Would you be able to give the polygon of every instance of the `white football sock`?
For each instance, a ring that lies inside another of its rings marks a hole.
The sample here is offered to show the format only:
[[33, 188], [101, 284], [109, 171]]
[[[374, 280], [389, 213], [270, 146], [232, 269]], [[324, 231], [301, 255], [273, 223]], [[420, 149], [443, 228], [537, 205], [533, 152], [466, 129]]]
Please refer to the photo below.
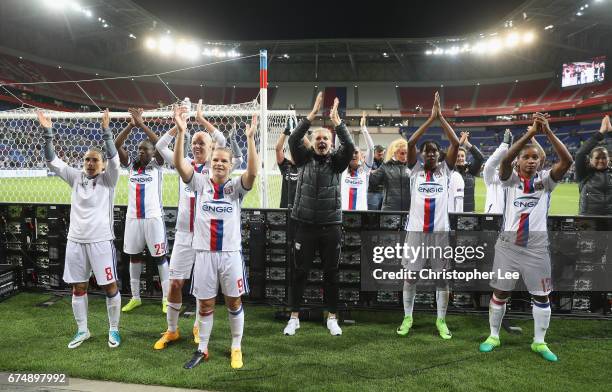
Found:
[[490, 301], [489, 306], [489, 316], [490, 332], [490, 336], [497, 337], [498, 339], [503, 318], [505, 314], [506, 310], [507, 299], [499, 299], [493, 294]]
[[405, 316], [412, 316], [413, 312], [414, 302], [416, 294], [416, 282], [410, 282], [404, 281], [403, 288], [403, 300], [404, 310]]
[[208, 313], [203, 315], [200, 315], [199, 330], [200, 344], [199, 342], [198, 348], [202, 353], [207, 352], [208, 344], [210, 337], [212, 331], [214, 318], [213, 319], [214, 311]]
[[87, 292], [81, 295], [77, 295], [73, 293], [72, 298], [72, 306], [74, 317], [76, 321], [78, 328], [78, 332], [86, 332], [88, 329], [87, 319], [88, 303], [88, 297]]
[[173, 332], [177, 331], [178, 325], [178, 320], [182, 303], [174, 303], [168, 302], [167, 307], [167, 317], [168, 331]]
[[129, 270], [130, 274], [130, 286], [131, 290], [132, 298], [136, 299], [140, 299], [140, 280], [141, 274], [143, 267], [142, 263], [138, 262], [139, 263], [134, 263], [130, 262]]
[[436, 294], [437, 314], [437, 318], [444, 320], [446, 315], [447, 310], [449, 301], [449, 291], [446, 289], [436, 289]]
[[241, 342], [243, 334], [244, 324], [244, 313], [242, 303], [239, 309], [235, 311], [228, 309], [228, 314], [232, 339], [231, 347], [232, 349], [241, 347]]
[[118, 331], [118, 327], [120, 318], [121, 304], [121, 296], [118, 289], [114, 296], [110, 297], [106, 296], [106, 302], [109, 324], [109, 331]]
[[534, 343], [545, 343], [545, 335], [550, 323], [551, 313], [550, 303], [548, 302], [544, 303], [538, 302], [534, 300], [532, 306], [532, 312], [534, 320]]

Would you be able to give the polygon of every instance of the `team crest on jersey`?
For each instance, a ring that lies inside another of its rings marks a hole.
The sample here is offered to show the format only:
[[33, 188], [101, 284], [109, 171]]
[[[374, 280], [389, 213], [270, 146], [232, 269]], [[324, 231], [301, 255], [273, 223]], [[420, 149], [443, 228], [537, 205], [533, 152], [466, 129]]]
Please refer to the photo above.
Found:
[[536, 191], [540, 191], [544, 189], [544, 185], [542, 181], [541, 181], [534, 183], [534, 188]]
[[234, 191], [234, 190], [233, 186], [229, 185], [231, 186], [224, 187], [224, 189], [223, 193], [226, 195], [232, 194]]

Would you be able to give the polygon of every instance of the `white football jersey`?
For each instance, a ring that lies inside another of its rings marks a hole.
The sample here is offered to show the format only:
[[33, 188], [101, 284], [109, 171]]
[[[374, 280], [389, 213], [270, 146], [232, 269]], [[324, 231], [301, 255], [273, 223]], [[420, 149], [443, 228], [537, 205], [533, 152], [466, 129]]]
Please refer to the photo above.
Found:
[[551, 194], [557, 183], [550, 177], [550, 170], [539, 171], [530, 179], [521, 177], [514, 169], [511, 176], [501, 183], [504, 189], [504, 219], [502, 236], [505, 240], [524, 247], [548, 247], [547, 226], [547, 220]]
[[371, 169], [366, 165], [362, 163], [355, 171], [348, 168], [341, 174], [341, 186], [342, 208], [344, 210], [367, 210], [367, 194], [369, 181], [369, 177]]
[[508, 143], [502, 143], [487, 160], [484, 165], [483, 174], [483, 178], [486, 188], [485, 213], [502, 214], [504, 206], [504, 193], [499, 176], [499, 166], [509, 147]]
[[[196, 208], [196, 194], [189, 185], [183, 182], [179, 175], [179, 195], [178, 210], [176, 224], [176, 230], [180, 231], [193, 233], [194, 229]], [[196, 173], [200, 173], [209, 178], [210, 162], [202, 164], [197, 164], [190, 158], [184, 158], [188, 160]]]
[[421, 163], [417, 163], [411, 170], [410, 178], [411, 200], [409, 217], [407, 227], [407, 231], [421, 232], [438, 232], [449, 231], [448, 204], [449, 183], [452, 171], [444, 161], [439, 163], [435, 171], [426, 171]]
[[230, 179], [224, 184], [215, 184], [210, 177], [199, 173], [194, 173], [189, 186], [197, 194], [193, 246], [197, 250], [220, 251], [241, 251], [241, 203], [248, 190], [242, 186], [242, 181], [240, 176]]
[[163, 216], [162, 207], [162, 189], [163, 177], [161, 165], [158, 164], [154, 157], [145, 167], [135, 168], [133, 162], [129, 162], [129, 175], [128, 184], [129, 188], [128, 195], [128, 207], [126, 217], [143, 219]]
[[119, 157], [117, 153], [113, 158], [108, 160], [106, 170], [94, 178], [89, 179], [83, 171], [69, 166], [57, 157], [52, 161], [47, 163], [48, 167], [72, 187], [69, 231], [66, 239], [79, 243], [93, 243], [114, 240], [113, 216], [114, 194], [119, 177]]
[[451, 175], [449, 183], [448, 202], [448, 213], [458, 213], [463, 212], [464, 190], [464, 181], [462, 175], [456, 171], [453, 171]]

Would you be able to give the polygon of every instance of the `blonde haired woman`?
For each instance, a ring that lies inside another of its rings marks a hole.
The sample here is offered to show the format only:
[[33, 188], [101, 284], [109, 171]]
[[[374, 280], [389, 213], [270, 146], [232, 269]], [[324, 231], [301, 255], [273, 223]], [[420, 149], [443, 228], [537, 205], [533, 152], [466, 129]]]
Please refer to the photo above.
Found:
[[410, 204], [410, 171], [407, 165], [407, 144], [406, 140], [402, 138], [398, 138], [388, 146], [384, 163], [370, 174], [370, 184], [378, 185], [382, 183], [384, 188], [383, 196], [382, 211], [408, 211]]

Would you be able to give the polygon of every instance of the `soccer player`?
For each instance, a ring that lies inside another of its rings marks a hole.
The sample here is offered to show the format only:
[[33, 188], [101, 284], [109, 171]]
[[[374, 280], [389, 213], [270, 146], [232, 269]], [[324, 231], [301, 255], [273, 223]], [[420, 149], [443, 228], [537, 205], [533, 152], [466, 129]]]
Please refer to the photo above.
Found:
[[[533, 124], [523, 136], [511, 146], [501, 162], [499, 175], [504, 191], [505, 201], [503, 213], [504, 219], [504, 226], [496, 244], [493, 271], [502, 275], [519, 272], [532, 297], [532, 312], [534, 320], [534, 339], [530, 349], [549, 361], [557, 361], [557, 357], [548, 347], [544, 339], [550, 321], [551, 311], [548, 296], [552, 289], [550, 256], [548, 250], [547, 219], [551, 193], [570, 167], [573, 160], [565, 145], [552, 133], [545, 115], [536, 112]], [[515, 286], [517, 280], [509, 279], [501, 279], [497, 275], [490, 283], [494, 289], [489, 306], [490, 336], [479, 346], [480, 352], [489, 352], [500, 346], [499, 331], [506, 308], [507, 299]], [[539, 132], [543, 132], [547, 137], [559, 159], [550, 170], [540, 170], [541, 155], [537, 147], [527, 142]]]
[[[408, 166], [411, 170], [410, 175], [411, 202], [407, 230], [406, 244], [414, 248], [422, 248], [423, 252], [431, 246], [441, 249], [449, 245], [448, 233], [449, 231], [448, 204], [449, 181], [457, 159], [459, 141], [453, 129], [443, 116], [441, 111], [439, 95], [436, 91], [431, 115], [408, 140]], [[449, 289], [447, 280], [439, 279], [436, 284], [437, 317], [436, 326], [442, 339], [451, 339], [452, 335], [447, 326], [445, 320], [449, 296]], [[437, 118], [440, 122], [450, 144], [444, 159], [440, 162], [441, 147], [434, 141], [424, 141], [419, 148], [423, 162], [417, 165], [417, 155], [416, 144], [423, 134]], [[404, 320], [396, 332], [403, 336], [408, 334], [413, 322], [413, 309], [416, 292], [416, 280], [406, 279], [403, 286]], [[449, 268], [449, 263], [440, 253], [436, 258], [435, 251], [433, 256], [424, 255], [413, 260], [405, 259], [401, 262], [406, 270], [417, 272], [424, 268], [427, 258], [430, 262], [432, 270], [439, 271]]]
[[513, 136], [510, 129], [506, 129], [503, 137], [503, 141], [487, 160], [484, 165], [483, 172], [483, 179], [486, 189], [486, 196], [484, 213], [500, 214], [503, 212], [503, 191], [499, 177], [498, 167], [501, 161], [512, 143]]
[[113, 142], [108, 110], [105, 110], [102, 117], [103, 140], [106, 151], [106, 162], [103, 152], [96, 148], [91, 148], [85, 153], [82, 171], [71, 167], [55, 155], [53, 143], [53, 124], [42, 112], [38, 112], [38, 120], [44, 131], [45, 144], [44, 153], [48, 168], [72, 187], [70, 221], [66, 248], [63, 280], [72, 286], [72, 309], [79, 330], [67, 346], [72, 349], [78, 347], [91, 336], [87, 323], [88, 298], [87, 293], [88, 283], [92, 270], [98, 284], [103, 288], [106, 294], [106, 301], [109, 324], [108, 345], [112, 348], [118, 347], [122, 341], [118, 329], [120, 316], [121, 298], [116, 282], [116, 257], [114, 244], [113, 217], [113, 205], [114, 193], [119, 177], [119, 158]]
[[240, 220], [241, 204], [245, 195], [253, 186], [258, 171], [258, 160], [254, 137], [257, 126], [257, 117], [253, 116], [251, 125], [246, 128], [248, 152], [246, 170], [240, 177], [230, 178], [232, 151], [221, 147], [212, 152], [211, 176], [206, 176], [195, 171], [188, 161], [183, 158], [183, 143], [186, 130], [186, 122], [183, 116], [186, 108], [174, 108], [174, 119], [178, 130], [174, 155], [174, 165], [182, 179], [197, 194], [195, 226], [192, 245], [196, 252], [192, 282], [193, 294], [200, 303], [200, 312], [199, 330], [200, 341], [198, 349], [184, 367], [189, 370], [208, 358], [208, 343], [213, 325], [213, 313], [219, 284], [220, 285], [227, 305], [232, 338], [231, 349], [231, 367], [237, 369], [243, 366], [241, 346], [244, 324], [244, 313], [240, 297], [249, 290], [241, 253], [241, 235]]
[[[485, 213], [499, 214], [503, 213], [504, 194], [499, 175], [499, 166], [508, 149], [512, 143], [513, 136], [510, 130], [506, 129], [504, 133], [503, 141], [485, 163], [483, 171], [483, 178], [486, 188]], [[546, 153], [534, 136], [530, 141], [538, 150], [541, 157], [539, 170], [543, 166], [546, 159]]]
[[374, 145], [371, 137], [368, 132], [366, 125], [366, 113], [363, 112], [360, 122], [360, 129], [365, 141], [367, 149], [365, 156], [365, 161], [362, 162], [362, 152], [356, 147], [352, 159], [349, 163], [348, 168], [342, 173], [341, 182], [342, 210], [359, 210], [363, 211], [368, 209], [367, 202], [367, 196], [369, 177], [372, 168], [374, 155]]
[[[182, 304], [182, 289], [186, 279], [190, 279], [195, 258], [195, 251], [192, 246], [195, 219], [196, 195], [189, 185], [184, 182], [179, 177], [179, 197], [175, 239], [170, 260], [169, 271], [170, 284], [168, 295], [167, 320], [167, 330], [154, 345], [155, 349], [160, 350], [166, 348], [169, 343], [179, 339], [178, 320], [179, 314]], [[185, 157], [186, 161], [192, 166], [194, 171], [209, 177], [211, 148], [213, 143], [211, 133], [199, 131], [193, 135], [191, 142], [191, 150], [194, 158]], [[174, 164], [174, 153], [167, 147], [176, 135], [178, 127], [174, 126], [158, 140], [156, 146], [157, 150], [168, 164]], [[234, 154], [234, 169], [242, 163], [240, 148], [235, 139], [235, 133], [236, 125], [230, 137]], [[193, 329], [194, 342], [199, 344], [199, 313], [197, 308]], [[202, 125], [202, 101], [200, 100], [197, 107], [196, 117]], [[225, 144], [225, 137], [217, 137], [217, 147], [224, 148], [219, 143]], [[186, 136], [185, 141], [189, 140]]]
[[449, 187], [448, 212], [451, 213], [457, 213], [464, 212], [464, 188], [465, 184], [462, 175], [456, 171], [452, 171], [452, 173], [449, 182]]
[[[126, 216], [124, 240], [124, 252], [130, 256], [130, 285], [132, 298], [121, 310], [127, 312], [141, 306], [140, 289], [140, 279], [143, 261], [140, 255], [146, 245], [158, 268], [159, 276], [162, 289], [162, 311], [166, 313], [169, 278], [166, 254], [166, 232], [163, 218], [162, 195], [162, 169], [163, 159], [159, 154], [155, 154], [154, 146], [158, 139], [157, 135], [146, 125], [142, 117], [143, 109], [129, 108], [131, 120], [116, 138], [115, 143], [122, 166], [129, 167], [129, 180], [128, 207]], [[137, 159], [133, 160], [122, 146], [135, 126], [141, 128], [149, 138], [139, 143]]]

